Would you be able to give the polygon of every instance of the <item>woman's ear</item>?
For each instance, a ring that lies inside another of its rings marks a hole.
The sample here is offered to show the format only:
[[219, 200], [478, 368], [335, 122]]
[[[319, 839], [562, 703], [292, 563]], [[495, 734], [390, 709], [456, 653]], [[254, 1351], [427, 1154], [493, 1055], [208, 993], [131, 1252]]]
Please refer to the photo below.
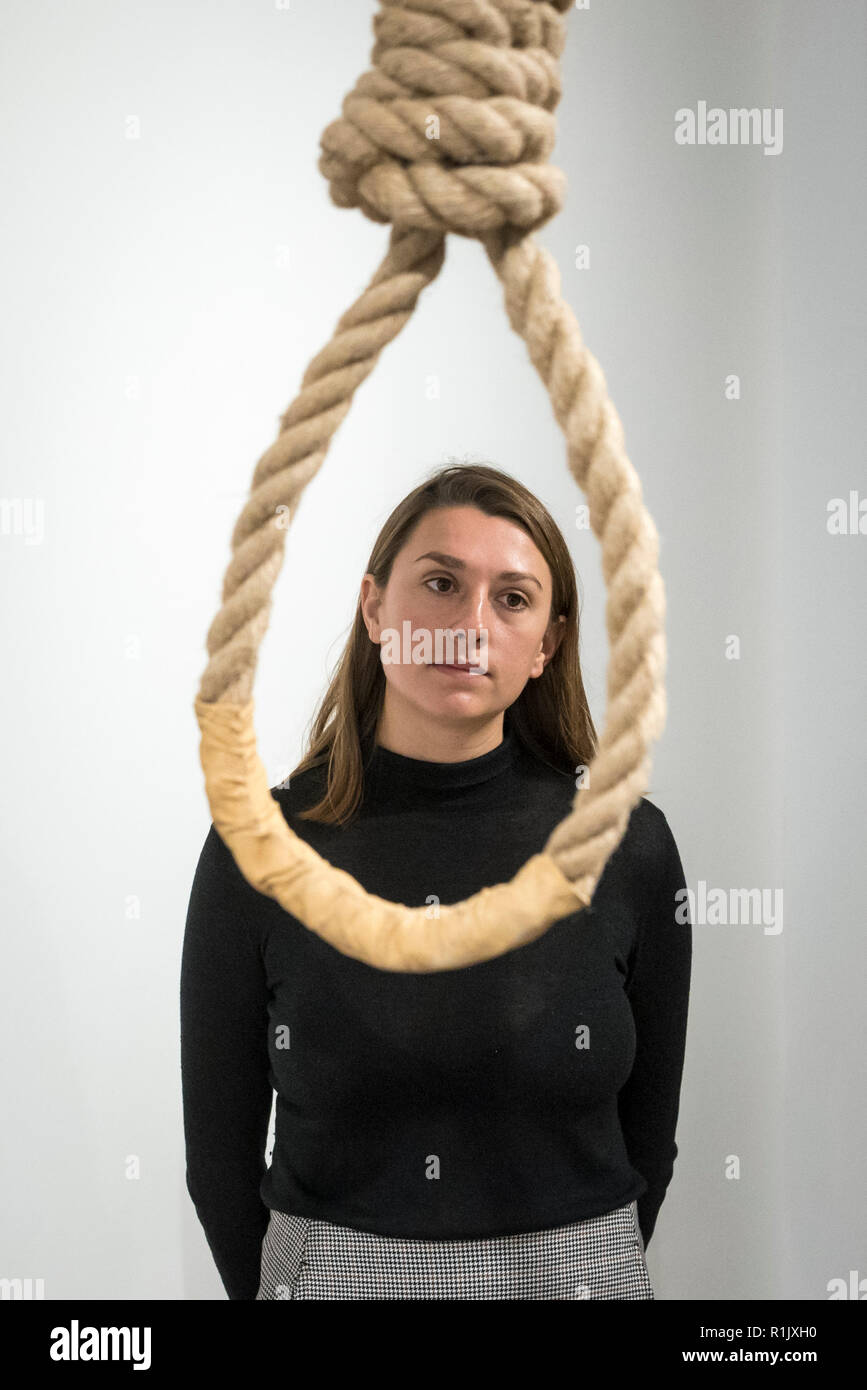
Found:
[[371, 573], [366, 573], [362, 578], [359, 603], [362, 617], [372, 642], [379, 644], [381, 633], [378, 615], [382, 600], [382, 596]]
[[541, 650], [545, 657], [546, 666], [556, 652], [565, 634], [565, 615], [561, 614], [556, 620], [549, 624], [542, 641]]

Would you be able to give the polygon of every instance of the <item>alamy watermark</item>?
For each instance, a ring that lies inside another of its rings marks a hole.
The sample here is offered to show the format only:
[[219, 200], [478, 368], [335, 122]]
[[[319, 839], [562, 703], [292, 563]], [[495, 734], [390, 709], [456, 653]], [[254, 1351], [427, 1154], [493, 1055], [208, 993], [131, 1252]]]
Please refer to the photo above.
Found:
[[708, 108], [707, 101], [699, 100], [696, 110], [681, 108], [675, 112], [675, 142], [682, 145], [762, 145], [764, 155], [779, 155], [783, 148], [783, 108], [734, 108], [727, 110], [717, 107]]
[[676, 904], [675, 919], [678, 924], [690, 922], [694, 925], [761, 925], [765, 935], [778, 935], [783, 929], [783, 888], [710, 888], [706, 880], [699, 879], [695, 891], [688, 887], [680, 888], [675, 895]]
[[446, 629], [413, 628], [410, 620], [405, 619], [400, 633], [394, 628], [382, 629], [381, 660], [384, 665], [416, 664], [453, 665], [469, 666], [471, 672], [480, 675], [487, 674], [487, 629], [480, 629], [478, 634], [486, 639], [477, 656], [468, 656], [468, 650], [475, 651], [476, 629], [471, 628], [465, 632]]

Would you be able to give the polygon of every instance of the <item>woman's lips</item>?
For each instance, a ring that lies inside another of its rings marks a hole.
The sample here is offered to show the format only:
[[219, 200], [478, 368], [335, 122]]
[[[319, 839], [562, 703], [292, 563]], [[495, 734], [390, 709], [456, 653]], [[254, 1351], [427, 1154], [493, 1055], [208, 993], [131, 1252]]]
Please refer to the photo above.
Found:
[[453, 665], [432, 663], [435, 669], [445, 673], [449, 673], [464, 678], [470, 679], [488, 675], [488, 673], [480, 670], [478, 666], [457, 666]]

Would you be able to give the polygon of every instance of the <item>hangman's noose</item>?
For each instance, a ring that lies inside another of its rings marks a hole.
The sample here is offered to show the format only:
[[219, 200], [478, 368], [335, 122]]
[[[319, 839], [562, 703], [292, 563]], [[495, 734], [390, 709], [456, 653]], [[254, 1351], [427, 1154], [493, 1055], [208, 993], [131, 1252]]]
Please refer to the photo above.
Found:
[[[342, 952], [379, 968], [401, 971], [449, 970], [492, 958], [538, 937], [555, 921], [589, 903], [606, 862], [623, 837], [632, 810], [649, 783], [649, 743], [660, 736], [665, 720], [664, 588], [657, 568], [658, 542], [599, 364], [584, 345], [577, 320], [561, 298], [557, 264], [531, 235], [563, 206], [564, 176], [546, 161], [554, 145], [567, 0], [380, 0], [372, 65], [323, 134], [321, 164], [334, 202], [391, 226], [388, 252], [363, 294], [340, 320], [331, 342], [312, 360], [274, 442], [256, 464], [250, 494], [234, 529], [221, 606], [207, 636], [208, 661], [194, 706], [201, 733], [200, 755], [214, 824], [247, 880]], [[421, 292], [443, 265], [447, 232], [478, 238], [502, 284], [510, 324], [523, 338], [566, 437], [568, 467], [587, 498], [591, 527], [601, 543], [609, 650], [605, 728], [572, 810], [512, 880], [440, 909], [438, 917], [368, 894], [352, 876], [328, 863], [291, 830], [271, 792], [254, 740], [252, 691], [258, 651], [269, 621], [272, 590], [284, 557], [286, 529], [304, 489], [322, 465], [332, 438], [382, 350], [408, 322]]]

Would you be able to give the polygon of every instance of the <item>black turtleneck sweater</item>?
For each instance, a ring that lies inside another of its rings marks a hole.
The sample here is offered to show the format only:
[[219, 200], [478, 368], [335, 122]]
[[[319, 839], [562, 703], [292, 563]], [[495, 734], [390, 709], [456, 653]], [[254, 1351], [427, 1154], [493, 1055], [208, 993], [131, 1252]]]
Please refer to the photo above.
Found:
[[[212, 824], [196, 869], [186, 921], [181, 972], [181, 1055], [187, 1186], [230, 1299], [256, 1298], [262, 1241], [271, 1209], [406, 1239], [480, 1238], [551, 1228], [605, 1213], [635, 1199], [646, 1246], [673, 1171], [691, 963], [691, 925], [677, 892], [686, 886], [678, 850], [663, 812], [642, 797], [597, 886], [591, 907], [559, 920], [538, 939], [497, 958], [460, 969], [425, 974], [385, 972], [343, 955], [245, 880]], [[506, 717], [503, 743], [471, 760], [436, 764], [374, 746], [366, 767], [362, 809], [345, 828], [297, 819], [325, 790], [325, 767], [310, 769], [272, 792], [290, 826], [328, 861], [352, 874], [368, 892], [411, 906], [454, 903], [512, 877], [572, 808], [575, 778], [544, 763], [521, 742]], [[276, 1095], [275, 1140], [270, 1168], [264, 1159], [274, 1089]]]

